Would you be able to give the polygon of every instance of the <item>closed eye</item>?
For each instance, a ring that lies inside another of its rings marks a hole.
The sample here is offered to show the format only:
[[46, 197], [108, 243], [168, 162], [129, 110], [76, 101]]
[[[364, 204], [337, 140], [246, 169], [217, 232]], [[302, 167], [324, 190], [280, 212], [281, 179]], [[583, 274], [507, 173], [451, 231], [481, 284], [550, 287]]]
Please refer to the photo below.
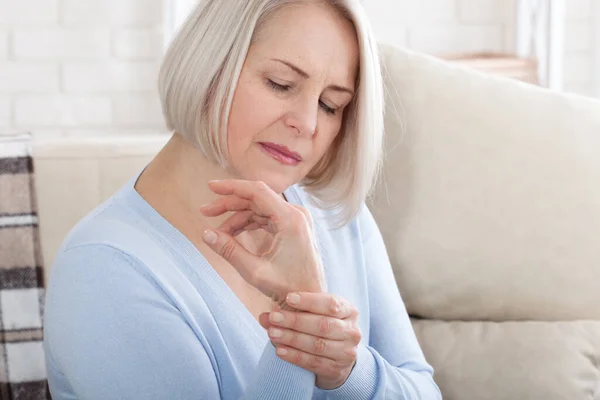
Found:
[[275, 82], [269, 79], [267, 79], [267, 84], [274, 90], [280, 92], [284, 92], [289, 90], [291, 86], [287, 85], [282, 85]]
[[325, 104], [324, 102], [320, 101], [319, 104], [326, 114], [331, 115], [335, 115], [337, 110], [330, 107]]
[[[273, 81], [274, 80], [268, 79], [267, 80], [267, 84], [274, 90], [278, 92], [285, 92], [291, 89], [291, 86], [287, 85], [283, 85]], [[319, 101], [320, 106], [326, 114], [331, 115], [335, 115], [337, 110], [326, 105], [323, 101]]]

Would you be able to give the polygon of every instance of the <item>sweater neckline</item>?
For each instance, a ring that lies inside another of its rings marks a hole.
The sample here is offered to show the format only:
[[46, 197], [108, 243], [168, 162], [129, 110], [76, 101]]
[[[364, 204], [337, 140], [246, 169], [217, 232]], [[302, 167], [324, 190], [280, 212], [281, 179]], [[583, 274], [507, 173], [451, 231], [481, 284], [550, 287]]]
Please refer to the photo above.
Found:
[[[135, 188], [135, 184], [143, 172], [143, 170], [129, 181], [125, 188], [124, 194], [130, 204], [142, 214], [180, 255], [191, 265], [213, 292], [219, 295], [214, 297], [223, 304], [226, 309], [236, 313], [239, 321], [243, 322], [246, 327], [246, 331], [251, 333], [258, 345], [263, 345], [268, 339], [266, 332], [240, 299], [210, 264], [204, 256], [185, 235], [169, 222], [140, 195]], [[303, 205], [296, 185], [292, 185], [284, 191], [284, 195], [288, 202], [295, 205]]]

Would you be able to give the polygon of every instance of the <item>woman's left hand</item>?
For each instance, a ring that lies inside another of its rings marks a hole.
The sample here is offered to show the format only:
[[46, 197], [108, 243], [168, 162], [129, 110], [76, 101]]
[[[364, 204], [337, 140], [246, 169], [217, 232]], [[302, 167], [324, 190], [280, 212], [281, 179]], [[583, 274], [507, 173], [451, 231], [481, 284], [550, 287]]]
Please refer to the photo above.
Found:
[[268, 330], [269, 336], [280, 358], [316, 374], [316, 386], [327, 390], [334, 389], [344, 384], [351, 372], [356, 362], [359, 343], [361, 339], [361, 332], [358, 326], [358, 310], [347, 301], [337, 296], [327, 293], [303, 293], [291, 293], [287, 296], [286, 303], [296, 311], [276, 309], [272, 312], [262, 314], [259, 319], [262, 326]]

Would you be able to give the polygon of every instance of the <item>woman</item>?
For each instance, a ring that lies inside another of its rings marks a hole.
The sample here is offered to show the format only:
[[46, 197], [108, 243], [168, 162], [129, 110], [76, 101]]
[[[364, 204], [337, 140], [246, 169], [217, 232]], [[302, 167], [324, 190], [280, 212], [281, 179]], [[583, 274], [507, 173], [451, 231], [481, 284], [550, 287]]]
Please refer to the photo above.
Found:
[[207, 0], [198, 5], [170, 46], [160, 74], [160, 90], [165, 118], [174, 136], [143, 172], [73, 229], [56, 258], [47, 294], [45, 320], [45, 346], [50, 387], [54, 399], [440, 399], [440, 395], [418, 344], [394, 281], [382, 238], [364, 202], [377, 173], [382, 137], [382, 85], [376, 46], [358, 1]]

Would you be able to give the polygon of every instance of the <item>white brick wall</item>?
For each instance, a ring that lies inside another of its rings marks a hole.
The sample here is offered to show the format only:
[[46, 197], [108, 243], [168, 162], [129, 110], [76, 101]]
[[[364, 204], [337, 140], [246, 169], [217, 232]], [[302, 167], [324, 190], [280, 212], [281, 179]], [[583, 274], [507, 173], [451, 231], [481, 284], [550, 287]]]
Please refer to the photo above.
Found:
[[18, 96], [15, 101], [16, 109], [16, 113], [15, 117], [17, 125], [30, 127], [33, 129], [40, 127], [45, 128], [59, 126], [71, 127], [82, 126], [109, 126], [112, 122], [112, 109], [110, 96], [74, 96], [56, 95], [54, 96], [32, 95], [27, 96]]
[[12, 94], [36, 92], [56, 93], [59, 89], [59, 67], [56, 63], [46, 62], [14, 61], [9, 60], [0, 63], [0, 93], [8, 94]]
[[13, 44], [14, 54], [17, 59], [28, 60], [46, 60], [83, 59], [98, 59], [110, 57], [110, 33], [109, 29], [75, 29], [53, 28], [46, 28], [44, 29], [28, 29], [16, 30], [13, 34]]
[[594, 19], [592, 12], [593, 1], [597, 1], [600, 5], [600, 0], [567, 0], [567, 16], [565, 46], [565, 81], [564, 79], [565, 90], [585, 95], [593, 95], [600, 96], [596, 89], [600, 83], [600, 77], [595, 66], [595, 52], [600, 51], [600, 43], [597, 43], [594, 37], [594, 24], [600, 23], [600, 18]]
[[593, 0], [567, 0], [567, 18], [569, 21], [582, 20], [588, 20], [590, 16], [592, 9], [592, 4]]
[[[364, 0], [365, 8], [373, 24], [376, 34], [380, 40], [426, 52], [441, 55], [453, 53], [494, 51], [512, 53], [514, 49], [515, 1], [510, 0]], [[600, 13], [600, 0], [567, 0], [567, 12], [565, 64], [565, 90], [571, 91], [587, 95], [599, 95], [600, 85], [598, 74], [594, 72], [600, 69], [600, 65], [596, 68], [595, 52], [600, 51], [600, 46], [593, 37], [600, 35], [595, 33], [592, 13], [594, 1], [598, 3], [596, 10]]]
[[[157, 92], [157, 74], [163, 49], [162, 36], [163, 0], [0, 0], [0, 133], [27, 130], [42, 135], [92, 135], [106, 133], [146, 133], [164, 130]], [[483, 51], [509, 52], [513, 49], [514, 0], [363, 0], [379, 40], [436, 54]], [[600, 11], [600, 0], [567, 0], [568, 14], [565, 69], [565, 84], [568, 90], [589, 94], [600, 88], [600, 82], [595, 82], [594, 51], [599, 48], [600, 34], [596, 32], [591, 14], [594, 5]]]
[[420, 51], [437, 54], [478, 51], [502, 51], [507, 47], [506, 38], [507, 24], [511, 22], [512, 13], [507, 0], [427, 0], [423, 1], [405, 0], [364, 0], [363, 3], [377, 35], [380, 40]]
[[93, 62], [68, 62], [64, 63], [62, 74], [63, 84], [65, 92], [72, 93], [102, 93], [113, 92], [117, 93], [126, 92], [149, 92], [148, 96], [154, 95], [157, 87], [156, 79], [158, 74], [159, 66], [158, 62], [149, 62], [145, 61], [133, 62], [110, 60], [111, 61]]
[[157, 75], [163, 49], [162, 24], [163, 0], [0, 0], [0, 132], [31, 131], [39, 135], [71, 135], [128, 132], [126, 133], [164, 131], [161, 112], [158, 106]]
[[7, 31], [0, 31], [0, 60], [7, 59], [9, 55], [9, 36]]
[[117, 58], [130, 60], [141, 59], [146, 59], [155, 60], [161, 56], [163, 49], [163, 38], [161, 29], [152, 28], [154, 29], [128, 29], [116, 30], [113, 35], [113, 53]]
[[0, 0], [0, 26], [22, 27], [27, 26], [50, 26], [55, 25], [58, 21], [58, 0]]
[[410, 38], [409, 42], [411, 47], [423, 52], [441, 55], [450, 53], [481, 52], [495, 52], [502, 51], [504, 47], [503, 40], [503, 31], [496, 26], [482, 25], [469, 25], [449, 26], [431, 26], [415, 27], [410, 30]]
[[115, 122], [121, 125], [129, 127], [151, 127], [161, 123], [163, 117], [159, 99], [155, 97], [151, 97], [139, 95], [124, 95], [114, 98], [113, 104], [114, 116]]
[[457, 0], [457, 8], [458, 20], [465, 25], [470, 23], [495, 25], [499, 24], [504, 25], [511, 23], [515, 11], [514, 2], [505, 0], [504, 1], [492, 0]]
[[569, 22], [566, 26], [565, 48], [566, 54], [579, 53], [590, 53], [593, 49], [592, 43], [593, 31], [591, 24], [584, 23], [580, 24]]
[[66, 26], [113, 26], [128, 27], [151, 26], [160, 25], [162, 17], [162, 0], [156, 0], [63, 0], [61, 20]]
[[12, 112], [12, 107], [10, 99], [8, 96], [0, 96], [0, 129], [10, 127], [12, 124], [11, 118]]

